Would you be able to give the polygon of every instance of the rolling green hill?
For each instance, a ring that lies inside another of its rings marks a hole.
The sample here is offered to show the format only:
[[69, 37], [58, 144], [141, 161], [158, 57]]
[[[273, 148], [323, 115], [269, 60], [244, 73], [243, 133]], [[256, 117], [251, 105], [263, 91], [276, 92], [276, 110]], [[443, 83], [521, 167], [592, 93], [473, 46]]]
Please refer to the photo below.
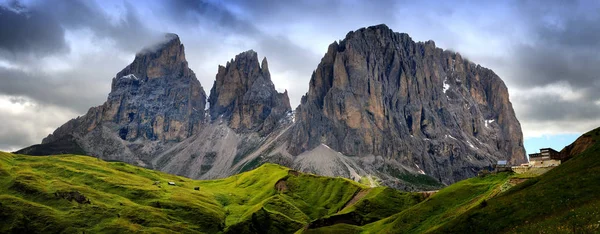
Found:
[[[0, 153], [0, 233], [13, 232], [42, 232], [46, 233], [61, 232], [73, 233], [90, 232], [146, 232], [163, 233], [167, 232], [200, 233], [293, 233], [308, 225], [311, 221], [333, 216], [341, 211], [353, 214], [357, 223], [378, 220], [423, 200], [423, 196], [416, 193], [405, 193], [384, 187], [372, 189], [347, 179], [323, 177], [300, 173], [274, 164], [266, 164], [254, 170], [220, 180], [198, 181], [141, 168], [118, 162], [106, 162], [92, 157], [67, 155], [42, 157]], [[382, 198], [398, 206], [382, 208], [380, 215], [375, 208], [385, 206]], [[172, 181], [176, 185], [167, 185]]]
[[329, 233], [333, 232], [344, 233], [421, 233], [433, 231], [440, 226], [479, 204], [484, 200], [494, 196], [510, 185], [511, 173], [500, 173], [496, 175], [488, 175], [484, 177], [478, 177], [464, 180], [449, 186], [441, 190], [422, 202], [414, 205], [379, 221], [362, 226], [356, 226], [345, 224], [338, 224], [306, 231], [306, 233]]
[[431, 195], [427, 193], [407, 193], [384, 187], [370, 188], [347, 179], [325, 177], [302, 173], [274, 164], [265, 164], [254, 170], [223, 179], [202, 181], [171, 175], [118, 162], [106, 162], [92, 157], [69, 155], [38, 157], [0, 152], [0, 233], [71, 233], [94, 232], [114, 233], [133, 232], [156, 233], [511, 233], [515, 232], [536, 233], [600, 233], [600, 128], [584, 135], [568, 148], [570, 152], [576, 152], [573, 158], [560, 166], [538, 177], [527, 178], [510, 173], [500, 173], [467, 179], [451, 185]]

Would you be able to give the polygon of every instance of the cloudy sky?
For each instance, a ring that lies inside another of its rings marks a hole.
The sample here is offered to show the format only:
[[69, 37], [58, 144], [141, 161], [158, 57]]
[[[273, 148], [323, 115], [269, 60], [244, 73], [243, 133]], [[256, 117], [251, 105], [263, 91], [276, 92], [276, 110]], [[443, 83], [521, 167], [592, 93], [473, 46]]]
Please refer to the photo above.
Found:
[[366, 26], [384, 23], [395, 31], [408, 33], [416, 41], [434, 40], [438, 47], [457, 51], [472, 61], [494, 70], [507, 84], [516, 113], [524, 132], [526, 148], [529, 153], [541, 146], [551, 146], [559, 149], [571, 142], [580, 134], [600, 125], [600, 5], [595, 1], [407, 1], [301, 0], [289, 1], [271, 0], [197, 1], [175, 0], [113, 0], [34, 0], [8, 1], [0, 0], [0, 114], [0, 150], [11, 151], [39, 142], [61, 124], [86, 112], [89, 107], [102, 104], [108, 95], [112, 77], [133, 60], [136, 52], [166, 32], [177, 33], [185, 46], [187, 59], [207, 93], [212, 85], [219, 64], [224, 64], [238, 53], [251, 49], [268, 58], [273, 80], [278, 90], [289, 90], [292, 105], [296, 106], [307, 89], [310, 76], [329, 44], [344, 37], [347, 32]]

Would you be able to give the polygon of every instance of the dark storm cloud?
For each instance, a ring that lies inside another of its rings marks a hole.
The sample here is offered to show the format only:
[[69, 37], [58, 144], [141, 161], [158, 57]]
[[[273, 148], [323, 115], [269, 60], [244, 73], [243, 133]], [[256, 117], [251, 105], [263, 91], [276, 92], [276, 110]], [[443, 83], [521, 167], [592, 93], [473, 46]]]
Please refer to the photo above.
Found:
[[[68, 51], [68, 47], [64, 39], [64, 29], [60, 26], [58, 22], [52, 15], [45, 12], [34, 10], [25, 10], [19, 7], [18, 3], [14, 3], [18, 5], [8, 6], [0, 6], [0, 55], [5, 54], [5, 56], [14, 57], [21, 53], [41, 55]], [[4, 49], [5, 53], [1, 53]]]
[[160, 33], [150, 29], [143, 23], [135, 9], [128, 1], [123, 1], [125, 9], [122, 17], [116, 22], [112, 22], [110, 17], [93, 1], [75, 0], [66, 1], [58, 0], [47, 0], [33, 6], [34, 8], [45, 9], [52, 13], [62, 26], [68, 29], [90, 29], [94, 34], [100, 38], [109, 38], [116, 41], [115, 45], [121, 49], [128, 51], [135, 52], [145, 45], [149, 44], [156, 40], [160, 37]]
[[[344, 0], [330, 0], [326, 1], [314, 0], [282, 1], [274, 0], [234, 0], [230, 3], [236, 6], [258, 22], [267, 23], [275, 18], [279, 21], [287, 22], [300, 21], [319, 21], [326, 24], [331, 23], [336, 23], [340, 26], [344, 26], [342, 20], [349, 20], [353, 18], [359, 19], [370, 18], [378, 18], [389, 22], [394, 18], [395, 6], [399, 4], [404, 4], [408, 1], [390, 0], [380, 0], [370, 3], [360, 1]], [[355, 10], [363, 13], [361, 15], [349, 14]], [[363, 27], [369, 25], [354, 25], [355, 28]]]
[[544, 4], [535, 4], [529, 1], [522, 1], [518, 8], [521, 16], [528, 24], [528, 28], [531, 34], [530, 41], [519, 43], [515, 46], [514, 51], [516, 62], [514, 69], [519, 72], [522, 78], [517, 80], [520, 84], [538, 86], [546, 85], [559, 81], [565, 81], [578, 88], [584, 88], [600, 77], [600, 57], [598, 53], [600, 49], [600, 3], [590, 1], [549, 1]]
[[[65, 40], [65, 30], [89, 29], [99, 38], [108, 38], [116, 41], [115, 45], [122, 49], [133, 52], [137, 51], [143, 46], [156, 40], [160, 35], [143, 24], [139, 16], [131, 4], [124, 2], [125, 10], [123, 16], [116, 22], [112, 22], [109, 16], [104, 12], [93, 1], [73, 0], [68, 1], [52, 0], [33, 2], [26, 6], [18, 1], [13, 1], [8, 4], [0, 5], [0, 49], [9, 52], [0, 55], [10, 60], [18, 60], [23, 57], [18, 55], [22, 53], [28, 54], [32, 53], [35, 58], [52, 54], [64, 54], [70, 50]], [[23, 62], [31, 62], [31, 59]]]
[[[205, 1], [187, 0], [182, 0], [178, 1], [163, 1], [161, 7], [167, 10], [169, 16], [173, 22], [199, 26], [203, 24], [206, 26], [212, 26], [211, 29], [224, 30], [222, 32], [238, 34], [253, 35], [257, 35], [262, 33], [251, 23], [243, 20], [228, 10], [226, 7], [219, 3]], [[205, 25], [207, 21], [209, 25]]]
[[521, 79], [515, 80], [520, 84], [530, 86], [541, 86], [551, 84], [560, 81], [568, 81], [568, 83], [578, 88], [583, 88], [587, 87], [600, 77], [600, 57], [597, 55], [600, 50], [600, 46], [594, 47], [576, 49], [574, 48], [564, 47], [554, 44], [538, 44], [534, 45], [517, 45], [518, 54], [517, 52], [516, 63], [513, 69]]
[[515, 7], [518, 11], [518, 19], [524, 23], [529, 35], [527, 41], [515, 41], [512, 50], [510, 67], [512, 80], [525, 93], [533, 88], [543, 89], [557, 84], [566, 88], [579, 98], [565, 98], [564, 93], [520, 95], [517, 101], [523, 103], [517, 111], [522, 122], [552, 121], [559, 122], [587, 122], [596, 121], [600, 115], [600, 105], [595, 104], [600, 98], [600, 53], [600, 4], [595, 1], [548, 1], [543, 4], [535, 3], [531, 1], [519, 1]]

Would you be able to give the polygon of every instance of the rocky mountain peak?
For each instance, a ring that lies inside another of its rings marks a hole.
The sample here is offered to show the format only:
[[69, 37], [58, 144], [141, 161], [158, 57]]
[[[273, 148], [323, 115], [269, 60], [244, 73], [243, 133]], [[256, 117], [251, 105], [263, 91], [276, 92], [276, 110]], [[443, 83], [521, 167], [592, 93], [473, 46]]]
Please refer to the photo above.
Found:
[[63, 132], [72, 132], [76, 136], [81, 136], [93, 131], [112, 131], [123, 140], [132, 141], [139, 139], [170, 141], [178, 141], [186, 138], [198, 131], [204, 118], [204, 112], [206, 101], [206, 95], [194, 73], [188, 66], [185, 56], [184, 47], [176, 34], [165, 34], [163, 40], [138, 52], [133, 62], [116, 74], [112, 81], [111, 91], [106, 102], [98, 107], [91, 108], [87, 114], [61, 127], [44, 142], [48, 142], [61, 136]]
[[[268, 58], [264, 57], [261, 63], [261, 70], [268, 71], [268, 64], [267, 59]], [[268, 74], [270, 76], [270, 73], [267, 72], [266, 74]], [[269, 81], [270, 79], [270, 77], [268, 77]]]
[[170, 34], [165, 34], [163, 39], [155, 44], [147, 47], [137, 53], [133, 62], [128, 66], [116, 75], [116, 78], [123, 77], [132, 74], [138, 77], [144, 77], [148, 79], [170, 77], [168, 78], [186, 77], [194, 74], [188, 67], [188, 64], [185, 57], [184, 46], [176, 34], [168, 33]]
[[521, 129], [508, 98], [508, 92], [502, 80], [490, 70], [463, 59], [460, 55], [435, 47], [434, 41], [414, 42], [408, 34], [394, 32], [385, 25], [377, 25], [349, 32], [344, 40], [332, 43], [311, 78], [308, 92], [302, 99], [296, 113], [296, 120], [288, 151], [296, 155], [324, 144], [348, 156], [382, 156], [382, 162], [375, 164], [400, 168], [410, 168], [427, 174], [444, 183], [449, 183], [472, 176], [480, 169], [502, 159], [507, 159], [516, 164], [525, 161]]
[[145, 55], [154, 53], [158, 53], [162, 50], [167, 50], [172, 47], [178, 47], [182, 45], [182, 44], [178, 35], [173, 33], [165, 33], [162, 37], [153, 44], [145, 47], [137, 53], [136, 52], [136, 57], [140, 57]]
[[220, 66], [213, 86], [209, 98], [210, 107], [209, 112], [212, 120], [221, 119], [226, 120], [231, 128], [237, 131], [247, 131], [251, 130], [265, 133], [272, 129], [276, 125], [278, 120], [287, 112], [291, 110], [287, 93], [278, 93], [271, 79], [266, 57], [259, 65], [257, 53], [251, 50], [239, 54], [224, 67]]

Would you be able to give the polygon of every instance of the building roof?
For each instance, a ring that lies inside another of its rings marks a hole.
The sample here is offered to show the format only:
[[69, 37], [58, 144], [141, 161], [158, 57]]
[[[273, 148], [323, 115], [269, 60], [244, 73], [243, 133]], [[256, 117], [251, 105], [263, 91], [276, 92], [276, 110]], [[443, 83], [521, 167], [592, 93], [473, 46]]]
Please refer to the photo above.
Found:
[[548, 150], [554, 152], [559, 152], [551, 148], [542, 148], [541, 147], [540, 152]]
[[540, 153], [533, 153], [528, 155], [531, 157], [541, 157], [545, 155], [542, 155], [542, 153], [547, 152], [549, 152], [553, 154], [556, 154], [561, 153], [551, 148], [541, 148], [540, 151]]

